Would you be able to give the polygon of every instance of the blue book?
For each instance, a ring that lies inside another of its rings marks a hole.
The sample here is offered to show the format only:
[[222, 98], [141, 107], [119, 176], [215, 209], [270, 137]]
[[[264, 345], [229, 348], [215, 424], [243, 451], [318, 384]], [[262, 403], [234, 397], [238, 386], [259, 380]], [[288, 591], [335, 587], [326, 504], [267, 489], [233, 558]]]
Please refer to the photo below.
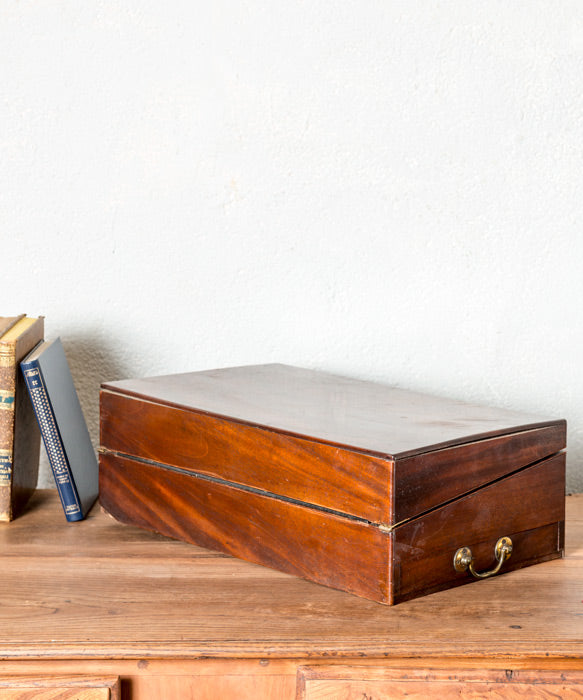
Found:
[[60, 497], [67, 520], [72, 521], [82, 520], [98, 497], [98, 465], [66, 357], [60, 339], [54, 341], [41, 343], [20, 363], [22, 369]]

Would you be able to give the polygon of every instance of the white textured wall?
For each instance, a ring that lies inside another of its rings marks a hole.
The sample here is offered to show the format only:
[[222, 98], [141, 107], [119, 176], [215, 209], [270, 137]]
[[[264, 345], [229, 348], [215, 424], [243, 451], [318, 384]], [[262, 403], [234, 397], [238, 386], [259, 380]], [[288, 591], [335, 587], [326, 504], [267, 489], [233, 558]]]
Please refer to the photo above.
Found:
[[180, 2], [76, 0], [4, 1], [0, 7], [0, 222], [3, 277], [0, 314], [45, 314], [48, 337], [62, 336], [95, 439], [100, 380], [280, 360], [435, 393], [569, 419], [569, 489], [583, 491], [583, 275], [583, 4], [578, 0], [467, 1], [387, 0], [354, 2], [310, 0]]

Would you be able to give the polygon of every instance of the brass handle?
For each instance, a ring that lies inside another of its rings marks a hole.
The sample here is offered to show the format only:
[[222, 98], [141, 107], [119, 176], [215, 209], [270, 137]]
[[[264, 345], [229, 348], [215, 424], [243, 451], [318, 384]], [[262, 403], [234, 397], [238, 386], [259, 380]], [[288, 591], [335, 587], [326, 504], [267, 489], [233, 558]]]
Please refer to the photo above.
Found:
[[470, 547], [465, 547], [459, 548], [456, 552], [454, 558], [454, 567], [456, 571], [461, 572], [468, 570], [476, 578], [483, 579], [494, 575], [499, 572], [503, 564], [511, 555], [513, 547], [512, 540], [506, 536], [499, 539], [495, 546], [495, 556], [497, 563], [495, 567], [491, 570], [480, 573], [474, 569], [473, 557]]

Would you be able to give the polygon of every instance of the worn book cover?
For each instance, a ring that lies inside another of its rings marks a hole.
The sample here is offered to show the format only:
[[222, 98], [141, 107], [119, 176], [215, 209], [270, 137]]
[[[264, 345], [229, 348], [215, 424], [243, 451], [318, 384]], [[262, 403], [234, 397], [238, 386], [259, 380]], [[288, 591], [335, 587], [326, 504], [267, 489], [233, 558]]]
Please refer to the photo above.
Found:
[[23, 378], [19, 370], [19, 362], [43, 339], [44, 327], [44, 318], [30, 318], [23, 314], [15, 317], [0, 317], [0, 521], [11, 521], [25, 505], [36, 486], [38, 474], [40, 443], [40, 434]]

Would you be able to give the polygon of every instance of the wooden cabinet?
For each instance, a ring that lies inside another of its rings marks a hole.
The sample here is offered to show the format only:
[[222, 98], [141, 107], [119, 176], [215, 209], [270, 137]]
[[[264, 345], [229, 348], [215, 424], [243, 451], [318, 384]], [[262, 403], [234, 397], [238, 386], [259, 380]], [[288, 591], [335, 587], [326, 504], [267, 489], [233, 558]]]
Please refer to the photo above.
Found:
[[117, 678], [122, 700], [195, 700], [276, 698], [280, 700], [420, 698], [477, 697], [583, 698], [583, 495], [567, 497], [566, 557], [397, 605], [391, 608], [259, 566], [117, 523], [97, 509], [82, 523], [67, 524], [54, 492], [38, 492], [26, 513], [11, 523], [0, 524], [0, 700], [115, 699]]
[[73, 676], [66, 677], [58, 676], [49, 676], [38, 677], [30, 674], [29, 676], [8, 676], [0, 679], [0, 700], [119, 700], [120, 683], [118, 678], [108, 678]]
[[527, 698], [555, 698], [568, 699], [583, 698], [583, 672], [548, 671], [532, 670], [524, 671], [480, 669], [476, 670], [436, 669], [404, 669], [337, 665], [305, 667], [298, 670], [297, 700], [401, 700], [457, 700], [461, 697], [467, 700], [475, 700], [491, 697], [503, 700], [517, 700]]

